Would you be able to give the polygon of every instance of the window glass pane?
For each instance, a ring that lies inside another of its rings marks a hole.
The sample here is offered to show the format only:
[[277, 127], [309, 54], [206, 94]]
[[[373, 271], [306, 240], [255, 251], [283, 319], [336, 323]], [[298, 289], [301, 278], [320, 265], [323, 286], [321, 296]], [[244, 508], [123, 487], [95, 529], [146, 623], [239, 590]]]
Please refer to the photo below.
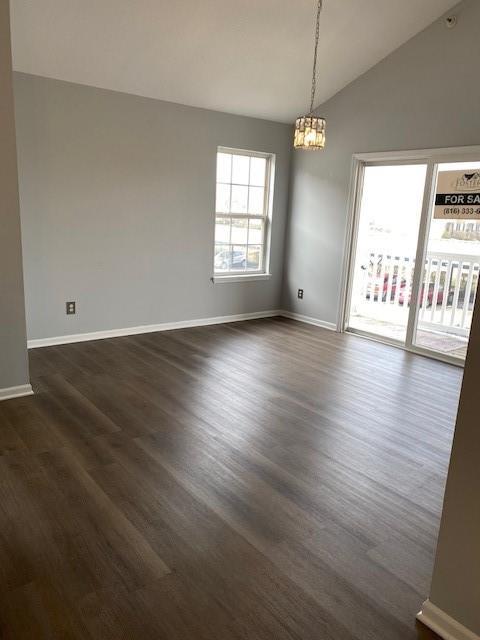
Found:
[[230, 243], [230, 218], [222, 218], [216, 217], [215, 240], [216, 243]]
[[241, 244], [247, 244], [248, 220], [247, 218], [237, 219], [234, 218], [232, 221], [232, 227], [231, 242]]
[[217, 184], [216, 193], [216, 213], [230, 213], [230, 185]]
[[215, 272], [223, 271], [227, 271], [230, 269], [231, 259], [231, 249], [230, 245], [224, 244], [215, 244], [215, 248], [214, 265]]
[[249, 219], [249, 233], [248, 240], [249, 244], [263, 244], [264, 225], [264, 221], [260, 219]]
[[263, 186], [265, 185], [266, 163], [266, 158], [251, 157], [250, 172], [250, 185]]
[[239, 245], [233, 245], [231, 255], [231, 269], [236, 271], [241, 270], [245, 270], [246, 266], [246, 261], [247, 247]]
[[217, 182], [227, 183], [231, 182], [231, 174], [232, 154], [218, 153], [217, 156]]
[[262, 247], [259, 245], [253, 246], [249, 244], [247, 255], [247, 269], [252, 270], [260, 270], [262, 265], [261, 266], [262, 258]]
[[260, 187], [249, 187], [249, 191], [248, 212], [252, 214], [262, 215], [264, 212], [264, 188]]
[[249, 173], [250, 157], [242, 155], [233, 155], [232, 178], [232, 183], [239, 184], [243, 184], [247, 185], [249, 181]]
[[216, 170], [216, 205], [214, 267], [214, 272], [229, 274], [262, 271], [264, 261], [266, 218], [265, 198], [267, 193], [265, 182], [268, 176], [269, 158], [259, 157], [238, 151], [226, 152], [218, 150]]
[[247, 213], [248, 197], [248, 187], [242, 186], [232, 185], [232, 189], [231, 210], [232, 213]]

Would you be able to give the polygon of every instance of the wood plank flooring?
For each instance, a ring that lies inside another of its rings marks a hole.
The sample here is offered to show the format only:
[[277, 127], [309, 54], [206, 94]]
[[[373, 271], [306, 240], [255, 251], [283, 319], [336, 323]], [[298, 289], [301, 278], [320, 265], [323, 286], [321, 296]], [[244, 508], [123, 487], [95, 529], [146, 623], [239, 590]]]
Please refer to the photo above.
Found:
[[37, 395], [0, 403], [0, 619], [2, 640], [80, 639], [85, 640], [409, 640], [418, 637], [414, 618], [428, 591], [462, 370], [350, 335], [342, 335], [281, 318], [275, 318], [31, 350], [31, 378]]

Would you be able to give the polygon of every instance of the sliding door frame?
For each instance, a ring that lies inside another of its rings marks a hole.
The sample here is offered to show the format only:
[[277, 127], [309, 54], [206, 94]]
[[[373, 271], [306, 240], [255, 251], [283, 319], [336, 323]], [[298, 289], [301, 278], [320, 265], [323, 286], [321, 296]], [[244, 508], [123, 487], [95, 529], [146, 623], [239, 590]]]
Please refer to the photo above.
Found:
[[[410, 151], [361, 153], [353, 155], [352, 162], [349, 195], [347, 229], [342, 273], [340, 306], [337, 322], [337, 331], [346, 332], [349, 318], [360, 214], [360, 210], [365, 168], [367, 166], [426, 164], [427, 168], [419, 229], [411, 299], [418, 301], [424, 265], [431, 219], [431, 214], [435, 193], [438, 165], [442, 163], [480, 161], [480, 146], [414, 150]], [[349, 332], [412, 352], [463, 367], [464, 363], [460, 359], [423, 348], [414, 344], [419, 310], [418, 303], [410, 305], [405, 343], [371, 333], [347, 328]]]

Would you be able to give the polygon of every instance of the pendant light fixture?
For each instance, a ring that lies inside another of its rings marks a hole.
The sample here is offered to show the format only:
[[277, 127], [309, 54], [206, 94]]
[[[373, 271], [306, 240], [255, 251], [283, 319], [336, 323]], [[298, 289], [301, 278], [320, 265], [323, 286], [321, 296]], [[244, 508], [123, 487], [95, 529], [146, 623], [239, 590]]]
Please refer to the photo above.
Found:
[[309, 113], [296, 119], [294, 141], [294, 148], [308, 150], [319, 150], [324, 148], [325, 144], [325, 136], [326, 122], [324, 118], [312, 115], [314, 105], [316, 86], [316, 70], [318, 49], [320, 16], [323, 4], [323, 0], [318, 0], [316, 23], [315, 40], [312, 79], [311, 92], [310, 109]]

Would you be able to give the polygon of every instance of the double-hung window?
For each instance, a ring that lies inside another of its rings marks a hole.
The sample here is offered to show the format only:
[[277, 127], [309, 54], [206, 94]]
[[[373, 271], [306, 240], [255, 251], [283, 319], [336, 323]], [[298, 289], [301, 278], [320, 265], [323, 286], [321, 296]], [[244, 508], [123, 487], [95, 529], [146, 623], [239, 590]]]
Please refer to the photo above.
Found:
[[234, 276], [264, 274], [268, 271], [268, 258], [273, 169], [273, 155], [231, 149], [219, 148], [217, 154], [216, 201], [214, 272], [217, 276]]

